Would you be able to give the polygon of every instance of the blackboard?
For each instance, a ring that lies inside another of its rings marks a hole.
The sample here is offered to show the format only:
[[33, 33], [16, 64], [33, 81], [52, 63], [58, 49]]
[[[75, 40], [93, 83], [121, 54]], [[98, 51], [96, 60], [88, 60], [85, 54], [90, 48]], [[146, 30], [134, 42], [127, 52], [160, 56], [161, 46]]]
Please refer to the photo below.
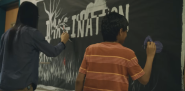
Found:
[[160, 41], [163, 45], [163, 49], [161, 53], [156, 54], [153, 65], [151, 78], [149, 84], [145, 86], [141, 85], [138, 81], [134, 81], [130, 80], [130, 84], [129, 91], [181, 91], [181, 56], [182, 34], [182, 0], [41, 0], [36, 4], [39, 8], [39, 30], [42, 34], [46, 36], [46, 40], [53, 45], [56, 45], [60, 40], [60, 35], [65, 27], [70, 35], [70, 40], [67, 44], [66, 50], [61, 53], [58, 57], [52, 58], [47, 57], [41, 53], [40, 56], [39, 79], [39, 84], [61, 88], [69, 90], [74, 90], [75, 84], [75, 80], [78, 73], [78, 70], [82, 61], [85, 50], [86, 47], [90, 45], [98, 42], [102, 42], [102, 37], [100, 32], [100, 28], [102, 17], [108, 12], [117, 12], [125, 16], [129, 21], [129, 26], [128, 37], [123, 45], [134, 50], [141, 66], [144, 67], [146, 60], [146, 53], [144, 47], [144, 42], [145, 38], [149, 35], [155, 41]]

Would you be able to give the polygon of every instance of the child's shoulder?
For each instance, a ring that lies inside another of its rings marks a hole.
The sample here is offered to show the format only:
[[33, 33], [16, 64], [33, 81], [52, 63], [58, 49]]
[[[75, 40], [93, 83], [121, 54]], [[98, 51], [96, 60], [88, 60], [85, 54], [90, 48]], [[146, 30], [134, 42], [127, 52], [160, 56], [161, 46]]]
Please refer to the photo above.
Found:
[[121, 54], [124, 54], [121, 56], [130, 60], [135, 57], [136, 57], [135, 54], [135, 52], [131, 49], [123, 46], [123, 51], [122, 49]]
[[124, 46], [123, 45], [123, 49], [127, 51], [127, 52], [134, 53], [135, 53], [133, 50]]
[[88, 48], [92, 48], [101, 46], [101, 43], [94, 43], [96, 44], [92, 44], [87, 47]]

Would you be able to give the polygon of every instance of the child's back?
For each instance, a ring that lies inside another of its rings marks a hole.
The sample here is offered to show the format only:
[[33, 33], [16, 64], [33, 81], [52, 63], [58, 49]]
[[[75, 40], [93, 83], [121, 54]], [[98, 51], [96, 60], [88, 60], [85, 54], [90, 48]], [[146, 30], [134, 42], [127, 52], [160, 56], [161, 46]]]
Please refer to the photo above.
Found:
[[134, 52], [132, 50], [122, 46], [121, 44], [112, 42], [102, 42], [104, 43], [100, 43], [89, 46], [86, 50], [86, 51], [83, 62], [80, 68], [80, 73], [86, 74], [86, 77], [84, 86], [84, 90], [86, 91], [97, 90], [101, 90], [105, 91], [106, 90], [123, 91], [127, 91], [128, 89], [128, 76], [131, 75], [133, 80], [137, 79], [143, 75], [145, 73], [144, 72], [140, 66], [138, 65], [138, 61], [136, 57]]

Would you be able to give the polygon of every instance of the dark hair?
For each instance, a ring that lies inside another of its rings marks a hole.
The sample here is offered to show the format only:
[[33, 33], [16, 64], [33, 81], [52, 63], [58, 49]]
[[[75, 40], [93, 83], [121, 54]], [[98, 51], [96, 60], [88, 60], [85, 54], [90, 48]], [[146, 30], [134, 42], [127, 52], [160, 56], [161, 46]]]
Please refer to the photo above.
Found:
[[21, 28], [24, 26], [28, 26], [33, 28], [37, 28], [38, 20], [38, 7], [33, 4], [33, 3], [25, 1], [25, 2], [22, 3], [19, 8], [16, 22], [14, 27], [10, 29], [10, 31], [8, 37], [8, 50], [11, 51], [12, 51], [13, 44], [15, 37], [16, 33], [18, 33], [17, 39], [18, 38], [19, 38]]
[[110, 13], [105, 16], [104, 17], [102, 21], [101, 27], [101, 31], [103, 38], [104, 41], [107, 41], [112, 42], [117, 41], [117, 35], [118, 35], [121, 28], [123, 28], [123, 31], [126, 31], [127, 30], [128, 22], [125, 17], [117, 13], [113, 12]]

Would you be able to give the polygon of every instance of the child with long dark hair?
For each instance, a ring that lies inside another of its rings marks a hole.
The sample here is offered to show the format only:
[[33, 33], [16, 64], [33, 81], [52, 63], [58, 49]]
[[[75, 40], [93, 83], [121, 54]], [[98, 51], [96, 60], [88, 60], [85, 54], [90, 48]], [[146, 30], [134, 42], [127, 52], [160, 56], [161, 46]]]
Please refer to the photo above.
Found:
[[45, 39], [43, 35], [37, 30], [38, 18], [38, 7], [33, 4], [30, 2], [24, 2], [20, 5], [19, 9], [16, 23], [14, 27], [8, 30], [3, 34], [1, 38], [0, 55], [0, 88], [4, 91], [31, 91], [35, 90], [37, 85], [38, 80], [38, 76], [39, 56], [39, 52], [43, 52], [45, 54], [50, 57], [55, 57], [61, 53], [65, 48], [65, 45], [69, 38], [69, 34], [64, 32], [61, 36], [61, 42], [57, 44], [59, 45], [54, 46], [50, 45]]

